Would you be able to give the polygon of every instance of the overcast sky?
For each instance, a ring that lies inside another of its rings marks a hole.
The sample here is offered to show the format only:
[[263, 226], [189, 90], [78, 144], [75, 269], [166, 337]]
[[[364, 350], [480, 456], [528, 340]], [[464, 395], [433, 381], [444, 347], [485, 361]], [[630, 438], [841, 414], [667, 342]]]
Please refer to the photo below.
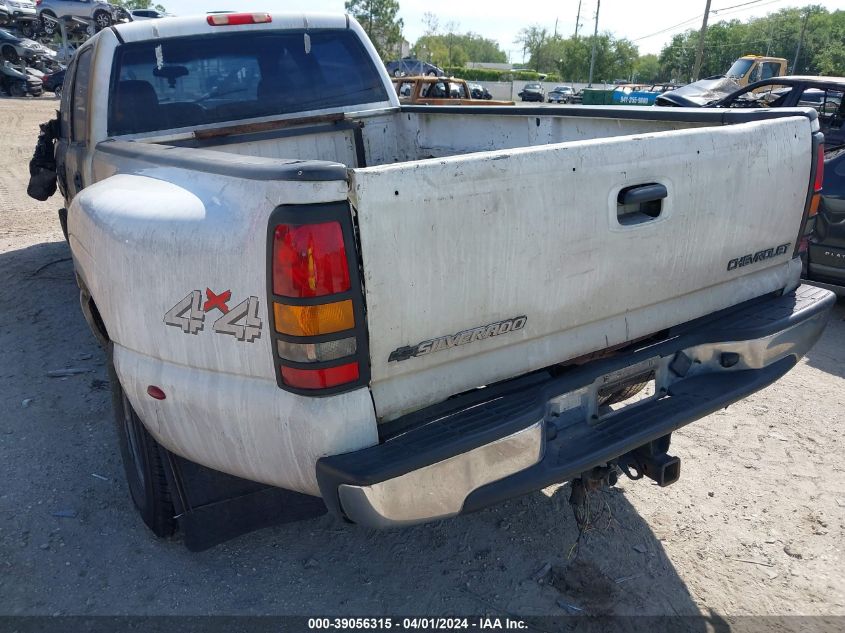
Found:
[[[558, 32], [569, 36], [574, 32], [579, 0], [399, 0], [401, 17], [404, 21], [404, 37], [412, 43], [423, 33], [422, 17], [426, 11], [438, 15], [441, 25], [455, 21], [459, 31], [471, 31], [499, 41], [500, 45], [510, 56], [511, 62], [522, 62], [523, 50], [514, 41], [520, 29], [531, 24], [539, 24], [553, 33], [556, 21]], [[599, 31], [611, 31], [614, 35], [634, 40], [642, 53], [658, 53], [674, 34], [690, 28], [699, 28], [705, 5], [705, 0], [602, 0], [599, 21]], [[176, 16], [215, 10], [252, 10], [330, 12], [344, 12], [344, 0], [157, 0]], [[721, 19], [745, 19], [755, 16], [762, 16], [782, 8], [809, 4], [811, 0], [711, 0], [711, 22]], [[583, 0], [581, 4], [581, 27], [586, 34], [592, 32], [597, 0]], [[812, 4], [821, 4], [830, 10], [845, 9], [845, 0], [812, 0]]]

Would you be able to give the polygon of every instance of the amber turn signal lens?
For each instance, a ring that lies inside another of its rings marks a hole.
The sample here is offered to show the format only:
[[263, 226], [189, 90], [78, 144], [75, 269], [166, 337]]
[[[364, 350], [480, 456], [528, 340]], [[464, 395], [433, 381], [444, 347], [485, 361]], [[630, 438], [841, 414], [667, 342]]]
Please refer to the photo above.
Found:
[[821, 200], [821, 194], [814, 194], [811, 199], [811, 201], [809, 210], [808, 217], [812, 217], [818, 214], [820, 204]]
[[354, 328], [354, 313], [352, 299], [339, 302], [309, 306], [293, 306], [274, 303], [275, 328], [280, 333], [296, 336], [314, 336], [338, 332]]

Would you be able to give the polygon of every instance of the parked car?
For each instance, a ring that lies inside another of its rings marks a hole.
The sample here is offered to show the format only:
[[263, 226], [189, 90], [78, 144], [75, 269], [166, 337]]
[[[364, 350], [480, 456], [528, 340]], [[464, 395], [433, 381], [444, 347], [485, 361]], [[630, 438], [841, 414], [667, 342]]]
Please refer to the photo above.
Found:
[[540, 83], [527, 83], [518, 94], [522, 102], [539, 102], [541, 103], [545, 101], [545, 91]]
[[428, 105], [514, 105], [514, 101], [493, 101], [488, 91], [486, 97], [472, 95], [484, 93], [474, 89], [464, 79], [426, 76], [418, 76], [416, 77], [401, 77], [392, 79], [393, 85], [402, 103]]
[[22, 97], [28, 95], [39, 97], [43, 92], [43, 88], [41, 78], [41, 74], [35, 69], [27, 68], [25, 74], [9, 62], [4, 60], [0, 60], [0, 93], [5, 93], [14, 97]]
[[140, 21], [154, 19], [160, 19], [167, 16], [163, 13], [153, 9], [137, 9], [129, 11], [133, 21]]
[[[250, 13], [161, 20], [156, 30], [119, 26], [82, 44], [68, 70], [59, 119], [45, 126], [57, 139], [54, 164], [30, 165], [45, 182], [27, 189], [41, 200], [51, 182], [61, 190], [81, 309], [103, 351], [113, 393], [116, 431], [131, 497], [148, 527], [165, 536], [182, 526], [188, 547], [208, 547], [211, 524], [222, 519], [225, 539], [272, 517], [287, 521], [326, 512], [367, 527], [400, 527], [452, 517], [567, 481], [598, 487], [615, 479], [619, 470], [669, 486], [681, 476], [680, 461], [668, 453], [672, 432], [762, 389], [787, 373], [820, 337], [836, 298], [828, 291], [799, 285], [800, 261], [795, 255], [819, 157], [811, 112], [694, 110], [676, 118], [654, 108], [487, 108], [402, 105], [362, 27], [350, 15], [309, 15], [308, 53], [303, 49], [302, 16]], [[624, 402], [649, 382], [655, 388], [641, 401]], [[87, 468], [83, 448], [70, 446], [67, 454]], [[233, 77], [211, 96], [208, 88], [220, 76]]]
[[36, 12], [36, 7], [35, 3], [29, 0], [0, 0], [0, 12], [5, 12], [9, 17], [9, 21], [28, 20], [33, 20], [37, 17]]
[[51, 49], [33, 40], [16, 36], [4, 29], [0, 29], [0, 58], [7, 61], [17, 64], [22, 60], [28, 63], [34, 62], [39, 56], [55, 57], [56, 53]]
[[394, 77], [413, 76], [441, 76], [445, 75], [444, 71], [436, 65], [410, 57], [406, 57], [399, 60], [387, 62], [385, 66], [389, 74]]
[[469, 86], [472, 99], [492, 100], [492, 96], [486, 87], [480, 84], [474, 83], [470, 83]]
[[548, 103], [570, 103], [574, 94], [573, 89], [569, 86], [558, 86], [548, 93]]
[[44, 15], [54, 18], [75, 17], [90, 20], [93, 24], [96, 32], [117, 22], [130, 19], [128, 12], [122, 8], [99, 0], [36, 0], [37, 13], [42, 22], [42, 28], [49, 36], [59, 30], [56, 22], [44, 19]]
[[52, 92], [56, 95], [55, 96], [60, 98], [62, 93], [64, 79], [66, 72], [65, 68], [60, 70], [50, 73], [44, 75], [42, 79], [42, 84], [45, 91]]

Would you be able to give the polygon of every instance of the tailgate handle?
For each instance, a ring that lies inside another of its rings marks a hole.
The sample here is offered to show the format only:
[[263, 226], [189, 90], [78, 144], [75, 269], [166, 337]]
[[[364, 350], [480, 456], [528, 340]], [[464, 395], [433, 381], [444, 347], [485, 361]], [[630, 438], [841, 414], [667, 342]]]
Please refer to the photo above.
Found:
[[634, 226], [652, 221], [661, 215], [663, 207], [663, 199], [667, 198], [668, 192], [665, 185], [657, 183], [647, 183], [622, 189], [617, 196], [617, 207], [616, 211], [618, 223], [622, 226]]
[[653, 183], [624, 188], [620, 191], [618, 197], [618, 205], [640, 204], [664, 199], [669, 195], [665, 185]]

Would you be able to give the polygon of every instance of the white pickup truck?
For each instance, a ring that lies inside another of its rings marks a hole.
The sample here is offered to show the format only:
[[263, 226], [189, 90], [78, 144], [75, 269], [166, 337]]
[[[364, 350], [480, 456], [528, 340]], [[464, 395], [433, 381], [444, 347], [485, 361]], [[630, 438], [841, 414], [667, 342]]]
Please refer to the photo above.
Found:
[[[364, 526], [402, 526], [458, 515], [557, 483], [581, 478], [612, 483], [619, 471], [669, 484], [679, 476], [679, 461], [666, 453], [672, 431], [759, 390], [785, 374], [820, 336], [834, 295], [799, 283], [801, 237], [821, 179], [817, 113], [808, 109], [722, 111], [698, 109], [401, 106], [380, 59], [360, 26], [348, 16], [231, 13], [130, 23], [105, 29], [80, 48], [66, 74], [56, 155], [59, 186], [67, 202], [66, 228], [87, 321], [110, 355], [120, 438], [131, 493], [145, 521], [158, 535], [207, 523], [222, 498], [238, 500], [222, 521], [235, 533], [260, 514], [258, 522], [328, 510]], [[255, 509], [272, 496], [272, 511]]]

